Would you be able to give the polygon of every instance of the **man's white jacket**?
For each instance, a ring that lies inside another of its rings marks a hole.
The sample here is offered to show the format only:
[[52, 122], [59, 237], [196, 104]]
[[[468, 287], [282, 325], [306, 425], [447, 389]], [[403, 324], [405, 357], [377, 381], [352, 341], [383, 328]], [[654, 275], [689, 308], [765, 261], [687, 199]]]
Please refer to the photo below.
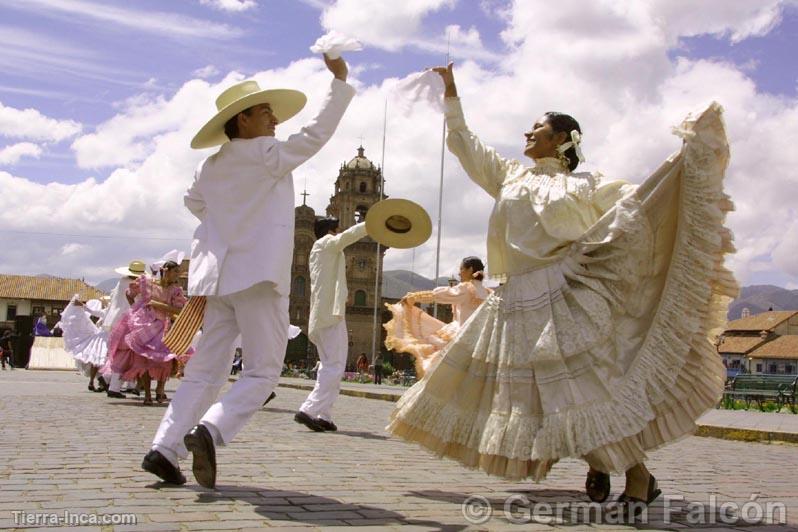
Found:
[[290, 273], [294, 243], [294, 191], [292, 171], [320, 150], [332, 135], [355, 92], [354, 88], [342, 81], [334, 79], [322, 109], [316, 118], [299, 132], [282, 142], [270, 136], [250, 139], [233, 139], [199, 165], [194, 182], [185, 195], [184, 204], [200, 221], [192, 242], [188, 284], [188, 295], [228, 295], [248, 288], [260, 282], [274, 282], [277, 293], [287, 297], [290, 292]]
[[338, 235], [327, 235], [320, 238], [313, 245], [310, 253], [309, 264], [311, 283], [311, 306], [308, 330], [309, 339], [315, 343], [318, 339], [317, 335], [318, 331], [336, 324], [344, 318], [348, 293], [346, 278], [346, 265], [344, 248], [367, 236], [365, 222], [353, 226]]

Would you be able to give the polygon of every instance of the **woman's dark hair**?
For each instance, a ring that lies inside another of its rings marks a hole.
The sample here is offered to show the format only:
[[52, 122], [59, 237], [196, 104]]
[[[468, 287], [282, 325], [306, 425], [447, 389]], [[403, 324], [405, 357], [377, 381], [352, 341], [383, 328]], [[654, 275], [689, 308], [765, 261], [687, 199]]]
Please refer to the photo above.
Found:
[[224, 125], [224, 131], [227, 137], [231, 140], [239, 136], [239, 132], [237, 120], [238, 114], [242, 113], [250, 117], [252, 108], [250, 107], [238, 113], [227, 121]]
[[163, 271], [168, 271], [179, 267], [180, 266], [177, 262], [170, 260], [164, 263], [161, 267], [162, 272]]
[[[477, 257], [473, 256], [469, 256], [462, 260], [462, 266], [466, 268], [470, 268], [474, 274], [474, 278], [480, 281], [484, 279], [484, 265], [482, 261]], [[483, 273], [476, 273], [481, 272]]]
[[314, 224], [314, 233], [317, 239], [318, 239], [328, 234], [328, 232], [337, 228], [339, 224], [339, 220], [334, 217], [325, 217], [316, 220]]
[[[565, 132], [566, 136], [566, 142], [570, 141], [570, 134], [572, 130], [576, 130], [581, 134], [582, 132], [579, 123], [571, 116], [563, 113], [555, 112], [546, 112], [544, 115], [551, 126], [553, 133]], [[569, 171], [575, 170], [579, 163], [579, 159], [573, 146], [564, 152], [565, 157], [569, 159]]]

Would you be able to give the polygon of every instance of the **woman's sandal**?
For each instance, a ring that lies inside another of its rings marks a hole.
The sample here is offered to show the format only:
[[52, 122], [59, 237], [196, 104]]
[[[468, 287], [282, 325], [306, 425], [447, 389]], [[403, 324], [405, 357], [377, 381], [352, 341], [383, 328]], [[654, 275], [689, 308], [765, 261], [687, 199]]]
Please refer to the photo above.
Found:
[[610, 475], [593, 469], [589, 469], [586, 479], [585, 490], [588, 496], [592, 502], [603, 503], [608, 497], [610, 493]]
[[152, 406], [153, 404], [153, 400], [150, 398], [145, 398], [143, 402], [143, 406]]
[[657, 483], [654, 476], [650, 474], [647, 497], [645, 500], [628, 495], [624, 492], [618, 497], [617, 502], [622, 515], [629, 519], [637, 517], [642, 513], [643, 509], [649, 505], [661, 495], [661, 490], [657, 488]]
[[158, 404], [162, 404], [167, 401], [167, 397], [165, 393], [163, 394], [156, 394], [156, 401]]
[[94, 385], [93, 384], [89, 384], [88, 386], [88, 390], [94, 392], [96, 392], [97, 391]]

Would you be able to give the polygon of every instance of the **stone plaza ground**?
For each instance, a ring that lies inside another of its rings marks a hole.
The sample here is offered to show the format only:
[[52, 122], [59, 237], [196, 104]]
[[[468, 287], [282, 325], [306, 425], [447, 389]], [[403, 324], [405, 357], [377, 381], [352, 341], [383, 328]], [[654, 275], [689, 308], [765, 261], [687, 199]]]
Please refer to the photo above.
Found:
[[[423, 450], [388, 436], [384, 430], [393, 402], [342, 395], [336, 405], [338, 433], [314, 433], [295, 423], [291, 417], [308, 392], [283, 386], [277, 389], [277, 398], [261, 410], [231, 445], [218, 450], [219, 473], [217, 490], [199, 488], [190, 473], [190, 460], [182, 465], [190, 481], [183, 487], [165, 487], [139, 468], [165, 407], [143, 407], [139, 398], [113, 399], [86, 390], [86, 379], [72, 372], [14, 370], [0, 373], [0, 528], [47, 528], [71, 518], [72, 528], [91, 530], [215, 530], [227, 529], [371, 527], [374, 531], [408, 526], [420, 530], [471, 530], [624, 529], [611, 507], [589, 508], [583, 489], [586, 465], [578, 460], [565, 460], [555, 466], [545, 483], [508, 482], [434, 458]], [[638, 529], [773, 530], [798, 530], [798, 445], [786, 443], [765, 444], [700, 437], [689, 437], [651, 454], [648, 464], [665, 496], [653, 504], [644, 521], [629, 527]], [[623, 490], [622, 476], [613, 476], [613, 498]], [[179, 381], [169, 381], [169, 396]], [[767, 523], [769, 517], [784, 524]]]

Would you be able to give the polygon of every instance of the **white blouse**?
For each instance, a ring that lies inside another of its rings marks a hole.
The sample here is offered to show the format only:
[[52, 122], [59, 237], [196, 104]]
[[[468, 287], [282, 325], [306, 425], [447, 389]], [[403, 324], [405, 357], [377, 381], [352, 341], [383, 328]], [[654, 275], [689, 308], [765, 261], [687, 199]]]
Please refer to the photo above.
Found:
[[434, 302], [452, 305], [453, 321], [461, 325], [464, 323], [491, 293], [491, 289], [484, 287], [481, 281], [475, 279], [460, 283], [452, 287], [437, 287], [431, 291], [431, 298]]
[[489, 224], [487, 243], [488, 268], [491, 277], [500, 278], [533, 270], [562, 259], [572, 242], [576, 240], [618, 200], [634, 190], [635, 186], [622, 181], [601, 182], [601, 175], [584, 172], [570, 173], [557, 158], [536, 159], [534, 167], [526, 167], [516, 160], [504, 159], [492, 148], [483, 144], [466, 126], [459, 98], [446, 98], [447, 144], [451, 152], [458, 158], [469, 177], [496, 200]]

